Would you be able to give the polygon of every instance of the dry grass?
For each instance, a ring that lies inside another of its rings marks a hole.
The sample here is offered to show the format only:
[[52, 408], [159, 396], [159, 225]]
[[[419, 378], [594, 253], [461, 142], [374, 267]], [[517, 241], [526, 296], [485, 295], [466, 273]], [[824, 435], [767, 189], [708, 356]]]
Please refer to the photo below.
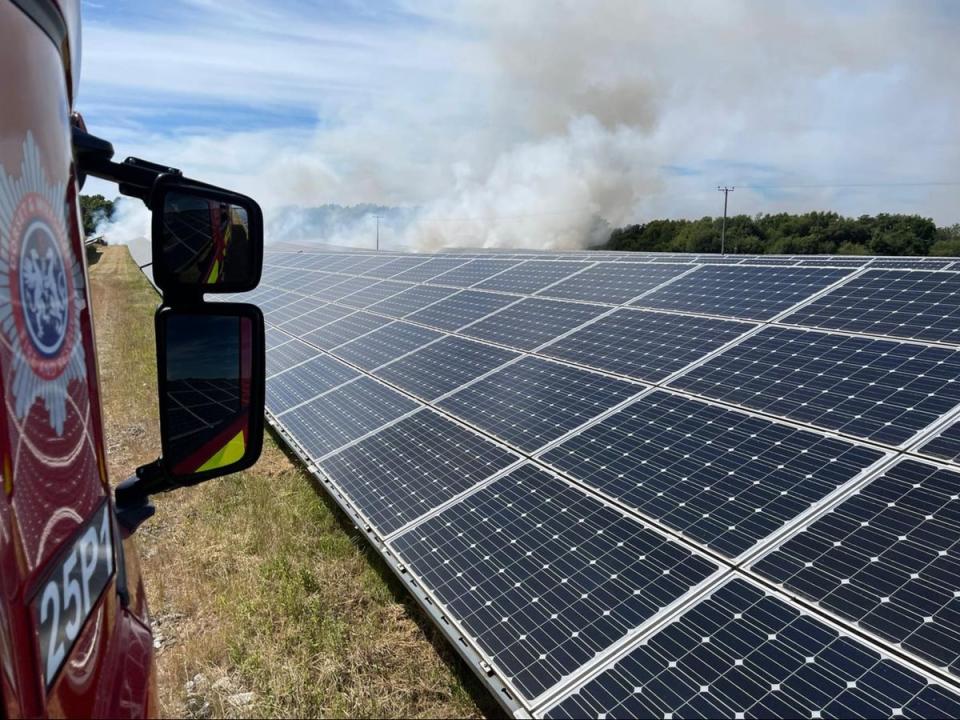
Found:
[[[491, 698], [348, 520], [268, 436], [261, 461], [249, 471], [155, 498], [158, 514], [136, 532], [155, 627], [161, 702], [164, 715], [253, 717], [268, 716], [435, 716], [474, 716], [499, 713]], [[109, 247], [90, 268], [110, 467], [115, 482], [129, 475], [137, 464], [153, 459], [159, 450], [152, 315], [158, 299], [122, 247]]]

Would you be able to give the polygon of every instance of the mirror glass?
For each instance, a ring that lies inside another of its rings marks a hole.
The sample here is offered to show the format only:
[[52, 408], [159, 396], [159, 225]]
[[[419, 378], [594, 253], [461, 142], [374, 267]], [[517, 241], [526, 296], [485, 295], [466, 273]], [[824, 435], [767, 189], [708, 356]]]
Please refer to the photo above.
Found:
[[251, 318], [242, 316], [206, 314], [170, 313], [165, 318], [165, 361], [161, 404], [164, 458], [171, 472], [178, 476], [225, 468], [240, 462], [247, 453], [252, 415], [251, 394], [253, 377], [254, 327]]
[[162, 201], [162, 222], [161, 253], [164, 275], [180, 285], [211, 285], [248, 282], [253, 270], [253, 249], [250, 239], [251, 228], [248, 210], [240, 205], [184, 190], [172, 189], [164, 194]]

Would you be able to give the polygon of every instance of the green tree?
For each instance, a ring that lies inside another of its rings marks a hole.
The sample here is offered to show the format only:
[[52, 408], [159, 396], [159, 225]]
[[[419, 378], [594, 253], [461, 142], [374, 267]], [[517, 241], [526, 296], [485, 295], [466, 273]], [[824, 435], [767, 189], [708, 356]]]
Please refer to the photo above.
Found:
[[97, 224], [102, 221], [111, 219], [114, 211], [114, 201], [108, 200], [102, 195], [98, 194], [96, 195], [80, 195], [80, 204], [84, 234], [88, 237], [94, 234]]

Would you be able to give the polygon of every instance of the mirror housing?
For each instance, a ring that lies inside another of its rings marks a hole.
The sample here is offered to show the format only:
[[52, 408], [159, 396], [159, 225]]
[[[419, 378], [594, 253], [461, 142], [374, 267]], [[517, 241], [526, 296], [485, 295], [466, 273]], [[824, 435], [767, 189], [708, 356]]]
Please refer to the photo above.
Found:
[[150, 205], [152, 209], [152, 260], [154, 279], [166, 296], [245, 292], [255, 288], [261, 279], [263, 252], [263, 218], [259, 205], [250, 197], [165, 173], [158, 178], [151, 192]]
[[155, 314], [162, 456], [160, 461], [165, 475], [179, 488], [251, 467], [261, 455], [264, 427], [265, 351], [263, 315], [256, 306], [236, 303], [217, 303], [180, 309], [163, 306]]

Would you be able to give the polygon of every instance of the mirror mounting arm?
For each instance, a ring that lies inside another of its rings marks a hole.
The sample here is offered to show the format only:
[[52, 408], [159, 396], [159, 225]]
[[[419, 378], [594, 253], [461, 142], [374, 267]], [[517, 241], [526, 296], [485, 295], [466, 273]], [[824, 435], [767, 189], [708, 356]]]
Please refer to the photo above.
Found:
[[149, 500], [150, 495], [175, 489], [181, 485], [168, 474], [160, 458], [137, 468], [134, 474], [115, 487], [115, 506], [118, 523], [128, 534], [132, 534], [143, 522], [154, 514], [155, 509]]
[[149, 209], [152, 209], [152, 193], [157, 180], [164, 175], [183, 176], [179, 169], [131, 157], [119, 163], [113, 161], [114, 150], [111, 143], [88, 133], [74, 124], [72, 130], [72, 140], [77, 168], [81, 181], [88, 175], [116, 183], [121, 194], [141, 199]]

